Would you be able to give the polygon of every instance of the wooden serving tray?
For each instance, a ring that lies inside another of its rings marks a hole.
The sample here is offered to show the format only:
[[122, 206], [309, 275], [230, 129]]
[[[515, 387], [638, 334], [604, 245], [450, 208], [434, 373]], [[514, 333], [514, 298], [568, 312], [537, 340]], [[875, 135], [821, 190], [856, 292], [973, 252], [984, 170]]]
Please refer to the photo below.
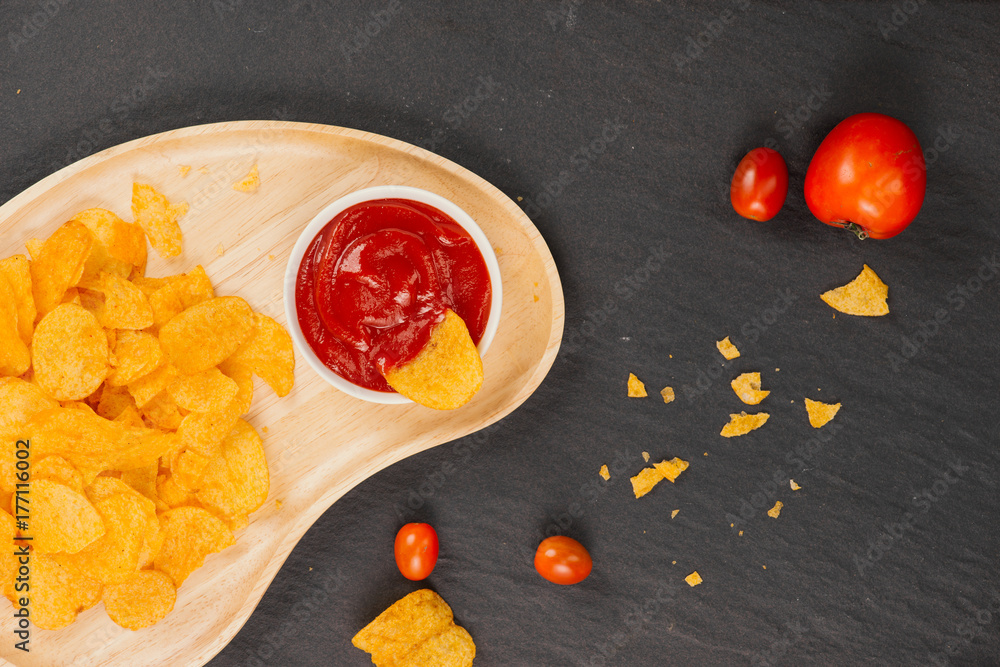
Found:
[[[164, 261], [151, 250], [147, 275], [161, 276], [204, 265], [219, 295], [241, 295], [255, 309], [285, 323], [282, 300], [283, 275], [290, 251], [301, 230], [324, 206], [348, 192], [374, 185], [399, 184], [423, 188], [450, 199], [475, 218], [496, 250], [503, 280], [503, 309], [498, 334], [484, 358], [485, 384], [469, 404], [453, 412], [440, 412], [414, 405], [377, 405], [349, 397], [325, 384], [302, 360], [297, 358], [295, 388], [281, 400], [257, 379], [250, 422], [262, 435], [271, 473], [270, 495], [231, 548], [213, 556], [179, 588], [175, 610], [156, 626], [137, 632], [121, 629], [108, 618], [101, 603], [81, 615], [74, 624], [60, 631], [32, 630], [30, 654], [13, 649], [12, 605], [0, 598], [0, 655], [6, 665], [203, 665], [229, 642], [248, 618], [297, 541], [329, 506], [362, 480], [405, 457], [479, 430], [511, 412], [537, 388], [557, 356], [564, 324], [564, 306], [559, 275], [544, 240], [519, 207], [491, 184], [448, 160], [398, 140], [346, 128], [290, 122], [240, 121], [178, 129], [113, 147], [54, 173], [0, 207], [0, 258], [25, 251], [23, 242], [33, 237], [44, 238], [76, 212], [93, 206], [111, 209], [129, 221], [132, 181], [152, 183], [173, 201], [187, 201], [192, 208], [181, 221], [185, 245], [180, 257]], [[261, 189], [249, 195], [231, 189], [256, 162], [259, 166]], [[183, 178], [180, 165], [193, 167]]]

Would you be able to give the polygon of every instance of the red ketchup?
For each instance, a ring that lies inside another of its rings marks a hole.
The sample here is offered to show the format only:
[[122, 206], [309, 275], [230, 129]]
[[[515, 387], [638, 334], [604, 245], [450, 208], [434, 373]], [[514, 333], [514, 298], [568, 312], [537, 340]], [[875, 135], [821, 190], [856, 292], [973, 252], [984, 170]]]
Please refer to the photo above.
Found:
[[432, 328], [443, 320], [447, 308], [463, 318], [476, 345], [484, 334], [491, 305], [492, 292], [487, 266], [474, 240], [455, 220], [433, 206], [412, 200], [395, 198], [367, 201], [348, 208], [331, 220], [309, 245], [298, 270], [296, 286], [297, 317], [304, 337], [322, 363], [348, 381], [371, 390], [393, 392], [381, 373], [412, 360], [429, 340]]

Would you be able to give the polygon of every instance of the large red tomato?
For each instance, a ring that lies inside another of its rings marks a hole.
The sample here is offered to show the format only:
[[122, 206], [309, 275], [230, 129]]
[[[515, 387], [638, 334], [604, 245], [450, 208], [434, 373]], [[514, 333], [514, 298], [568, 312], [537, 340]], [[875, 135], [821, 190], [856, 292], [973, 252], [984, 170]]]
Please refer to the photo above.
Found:
[[879, 113], [863, 113], [849, 117], [837, 125], [820, 144], [808, 168], [805, 180], [805, 197], [808, 207], [819, 220], [827, 224], [850, 229], [862, 238], [869, 237], [879, 239], [895, 236], [911, 223], [921, 208], [926, 190], [926, 166], [921, 146], [915, 134], [901, 121]]

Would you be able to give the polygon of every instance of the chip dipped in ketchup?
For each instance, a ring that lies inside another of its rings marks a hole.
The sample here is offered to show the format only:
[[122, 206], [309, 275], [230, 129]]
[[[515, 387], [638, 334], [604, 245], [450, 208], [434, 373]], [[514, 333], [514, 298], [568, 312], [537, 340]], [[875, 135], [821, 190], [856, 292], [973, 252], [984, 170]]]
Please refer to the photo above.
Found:
[[304, 339], [323, 365], [355, 385], [378, 392], [394, 392], [383, 376], [385, 372], [399, 367], [413, 360], [429, 341], [433, 328], [442, 322], [450, 309], [462, 318], [474, 343], [479, 344], [487, 328], [493, 295], [488, 267], [474, 239], [460, 224], [435, 206], [408, 198], [383, 198], [353, 204], [332, 218], [316, 235], [306, 249], [298, 269], [294, 288], [296, 316]]

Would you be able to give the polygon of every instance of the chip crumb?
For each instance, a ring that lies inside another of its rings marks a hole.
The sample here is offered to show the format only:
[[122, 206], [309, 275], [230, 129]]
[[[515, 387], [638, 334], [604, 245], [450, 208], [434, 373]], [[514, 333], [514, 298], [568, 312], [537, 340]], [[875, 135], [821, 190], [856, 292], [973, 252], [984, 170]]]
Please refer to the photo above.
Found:
[[667, 355], [670, 356], [668, 357], [672, 359], [673, 357], [672, 353], [671, 355]]
[[654, 468], [662, 474], [663, 478], [673, 483], [680, 474], [689, 467], [689, 462], [683, 460], [677, 457], [669, 461], [665, 460], [658, 463], [654, 463]]
[[232, 187], [237, 191], [249, 194], [256, 192], [260, 186], [261, 181], [259, 176], [258, 165], [254, 164], [247, 175], [241, 180], [234, 183]]
[[628, 397], [646, 397], [647, 393], [643, 382], [638, 379], [633, 373], [630, 373], [628, 380]]
[[282, 509], [283, 505], [280, 500], [275, 500], [275, 506], [278, 510]]
[[704, 581], [697, 571], [695, 571], [688, 575], [685, 579], [689, 586], [693, 587], [699, 585]]
[[725, 425], [720, 433], [724, 437], [733, 437], [743, 435], [762, 426], [769, 418], [769, 413], [762, 413], [750, 414], [743, 412], [740, 414], [730, 414], [731, 420]]
[[794, 481], [795, 480], [790, 479], [790, 486], [791, 490], [796, 491], [801, 489], [802, 487]]
[[225, 252], [225, 248], [223, 244], [223, 243], [220, 242], [216, 248], [215, 251], [216, 255], [220, 257], [224, 256]]
[[768, 515], [773, 518], [778, 518], [780, 514], [783, 504], [781, 501], [776, 501], [774, 507], [767, 512]]
[[752, 373], [744, 373], [740, 375], [731, 382], [731, 387], [743, 403], [750, 405], [756, 405], [769, 395], [770, 390], [761, 390], [761, 374], [757, 371]]
[[766, 570], [767, 569], [766, 565], [762, 565], [762, 568]]
[[310, 570], [308, 571], [313, 571], [313, 568], [311, 567], [307, 568]]
[[650, 492], [664, 477], [656, 468], [645, 468], [640, 473], [635, 476], [630, 478], [635, 496], [638, 499]]
[[178, 169], [181, 177], [183, 178], [188, 175], [192, 168], [190, 165], [179, 165]]
[[810, 424], [815, 428], [820, 428], [833, 419], [841, 407], [841, 403], [831, 404], [824, 403], [805, 398], [805, 405], [808, 413]]
[[744, 532], [745, 531], [741, 530], [739, 532], [739, 536], [743, 536]]
[[206, 167], [208, 166], [201, 166], [198, 171], [202, 174], [206, 175], [210, 173], [208, 168]]
[[717, 341], [716, 345], [719, 351], [727, 360], [731, 360], [740, 357], [740, 352], [734, 344], [730, 340], [728, 336], [720, 341]]
[[268, 254], [268, 260], [270, 261], [274, 261], [276, 258], [276, 256], [272, 254]]
[[539, 299], [538, 295], [533, 295], [533, 301], [538, 303]]
[[645, 462], [648, 462], [650, 458], [649, 452], [643, 451], [642, 454], [643, 457]]
[[674, 560], [673, 559], [672, 564], [676, 564], [677, 562], [678, 561]]
[[705, 452], [704, 451], [703, 456], [707, 457], [709, 455], [708, 452]]
[[610, 480], [610, 475], [608, 467], [605, 463], [601, 468], [598, 474], [606, 481]]
[[678, 509], [673, 509], [671, 513], [671, 519], [675, 518], [677, 514], [678, 514], [680, 510]]
[[523, 201], [523, 197], [522, 196], [518, 196], [517, 199], [517, 201]]
[[823, 293], [820, 297], [823, 301], [839, 312], [859, 316], [883, 316], [890, 312], [887, 303], [888, 287], [866, 263], [860, 274], [848, 284]]
[[775, 368], [775, 372], [779, 372], [780, 370], [780, 368]]
[[663, 388], [660, 393], [665, 403], [670, 403], [675, 400], [675, 393], [673, 388], [669, 386]]

